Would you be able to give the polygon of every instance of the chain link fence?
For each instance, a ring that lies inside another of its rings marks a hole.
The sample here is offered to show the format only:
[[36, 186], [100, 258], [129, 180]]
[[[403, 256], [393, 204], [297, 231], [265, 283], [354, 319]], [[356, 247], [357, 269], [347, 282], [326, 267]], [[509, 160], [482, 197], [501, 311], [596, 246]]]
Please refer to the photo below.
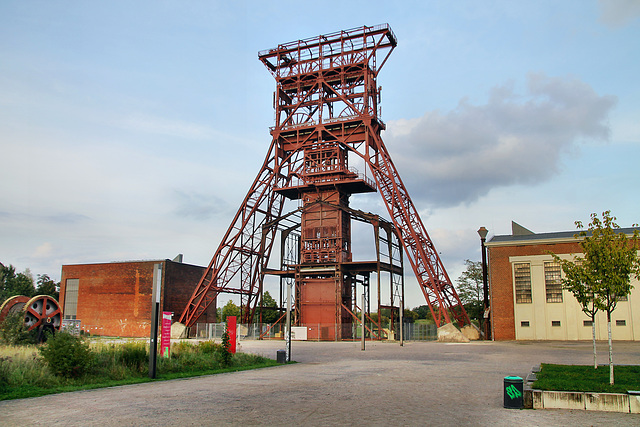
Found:
[[[329, 341], [336, 340], [336, 337], [341, 336], [345, 339], [361, 340], [361, 329], [360, 324], [342, 324], [341, 329], [341, 334], [338, 333], [339, 326], [334, 324], [306, 324], [295, 328], [306, 328], [306, 333], [298, 335], [308, 341]], [[284, 339], [284, 325], [280, 323], [274, 325], [265, 323], [261, 324], [238, 324], [237, 329], [237, 337], [242, 340], [265, 339]], [[427, 324], [405, 323], [404, 328], [404, 341], [425, 341], [437, 339], [437, 327], [433, 324]], [[221, 340], [226, 327], [226, 323], [196, 323], [195, 328], [195, 337], [199, 339], [208, 339]], [[376, 339], [399, 339], [398, 327], [392, 334], [388, 325], [382, 329], [380, 338], [378, 329], [368, 324], [365, 330], [365, 337]]]

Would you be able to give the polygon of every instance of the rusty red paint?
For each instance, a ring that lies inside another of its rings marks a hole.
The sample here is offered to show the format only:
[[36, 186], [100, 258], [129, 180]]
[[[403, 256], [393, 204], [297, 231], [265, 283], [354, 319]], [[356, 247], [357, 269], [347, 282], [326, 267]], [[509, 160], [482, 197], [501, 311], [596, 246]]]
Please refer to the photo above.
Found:
[[[367, 293], [369, 273], [385, 271], [391, 274], [391, 302], [387, 305], [399, 311], [402, 280], [393, 282], [397, 268], [402, 275], [401, 261], [384, 265], [379, 258], [370, 265], [353, 263], [350, 226], [352, 218], [363, 216], [348, 207], [351, 194], [379, 191], [392, 221], [389, 240], [396, 239], [408, 257], [422, 291], [438, 326], [455, 319], [460, 325], [471, 323], [437, 252], [380, 136], [386, 126], [379, 116], [380, 89], [376, 81], [378, 73], [397, 44], [396, 38], [388, 25], [361, 27], [288, 43], [260, 52], [258, 56], [276, 80], [277, 86], [274, 96], [275, 126], [271, 129], [272, 141], [263, 165], [181, 316], [180, 321], [191, 327], [220, 292], [239, 293], [242, 307], [241, 322], [252, 322], [261, 293], [264, 273], [295, 279], [295, 309], [298, 324], [318, 325], [311, 328], [309, 339], [350, 339], [350, 332], [340, 326], [352, 321], [347, 307], [355, 308], [355, 293], [359, 282]], [[289, 214], [283, 215], [284, 198], [300, 200], [300, 259], [275, 272], [266, 269], [280, 221], [291, 220]], [[375, 227], [377, 252], [380, 254], [378, 228], [384, 220], [372, 214], [368, 221]], [[358, 171], [348, 165], [350, 156], [361, 160], [366, 170]], [[378, 310], [382, 307], [378, 288]]]

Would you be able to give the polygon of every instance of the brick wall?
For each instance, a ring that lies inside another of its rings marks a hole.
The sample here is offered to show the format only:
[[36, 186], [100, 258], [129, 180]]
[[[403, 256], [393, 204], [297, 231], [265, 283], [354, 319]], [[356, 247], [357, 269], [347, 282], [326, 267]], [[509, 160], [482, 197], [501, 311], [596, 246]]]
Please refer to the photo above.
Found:
[[[202, 276], [205, 270], [203, 267], [179, 263], [170, 261], [165, 261], [165, 284], [163, 298], [163, 310], [175, 313], [172, 321], [178, 321], [179, 317], [182, 313], [192, 295], [195, 288]], [[214, 301], [198, 320], [198, 323], [216, 323], [216, 301]]]
[[[148, 337], [150, 333], [150, 326], [152, 315], [152, 289], [154, 264], [163, 263], [163, 291], [161, 297], [161, 311], [174, 311], [174, 322], [179, 317], [204, 271], [203, 267], [164, 261], [149, 261], [70, 265], [62, 266], [60, 304], [64, 312], [66, 279], [79, 279], [77, 317], [85, 331], [93, 334], [128, 337]], [[201, 321], [214, 321], [216, 308], [214, 302], [203, 316]]]

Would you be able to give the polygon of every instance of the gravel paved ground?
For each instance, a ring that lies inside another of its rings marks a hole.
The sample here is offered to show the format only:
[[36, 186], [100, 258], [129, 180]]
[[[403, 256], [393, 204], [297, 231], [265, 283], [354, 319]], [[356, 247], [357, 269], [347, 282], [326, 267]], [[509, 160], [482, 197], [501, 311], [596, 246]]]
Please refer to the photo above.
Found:
[[[503, 408], [502, 382], [506, 375], [526, 376], [530, 369], [541, 362], [589, 364], [592, 359], [591, 344], [587, 342], [475, 342], [467, 344], [449, 344], [433, 342], [411, 342], [402, 347], [394, 343], [367, 343], [366, 351], [360, 351], [360, 343], [335, 343], [293, 342], [292, 355], [297, 364], [220, 375], [54, 395], [37, 398], [0, 402], [0, 425], [133, 426], [160, 425], [343, 425], [534, 426], [615, 426], [640, 426], [640, 415], [570, 410], [516, 410]], [[640, 363], [640, 343], [614, 343], [615, 363]], [[275, 358], [276, 350], [284, 347], [282, 342], [266, 341], [242, 341], [241, 350]], [[599, 343], [600, 361], [605, 363], [607, 346]]]

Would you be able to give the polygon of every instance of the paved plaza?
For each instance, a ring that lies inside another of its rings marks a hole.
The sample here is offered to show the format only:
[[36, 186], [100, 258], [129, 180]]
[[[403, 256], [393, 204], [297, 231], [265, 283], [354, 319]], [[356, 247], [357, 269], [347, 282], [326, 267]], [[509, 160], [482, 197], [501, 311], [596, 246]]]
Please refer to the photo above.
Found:
[[[526, 376], [533, 366], [541, 362], [592, 364], [591, 342], [474, 342], [466, 344], [452, 344], [433, 342], [407, 342], [403, 348], [396, 343], [368, 342], [365, 351], [361, 351], [359, 342], [351, 343], [293, 342], [292, 358], [299, 363], [258, 370], [62, 394], [12, 401], [0, 402], [0, 425], [130, 426], [169, 425], [179, 426], [200, 425], [222, 426], [227, 425], [288, 425], [321, 426], [327, 425], [490, 426], [640, 426], [640, 415], [572, 410], [516, 410], [503, 408], [503, 377], [510, 375]], [[614, 343], [614, 361], [621, 364], [636, 364], [640, 362], [640, 343]], [[241, 350], [275, 358], [277, 350], [283, 348], [283, 341], [241, 341]], [[601, 342], [598, 346], [601, 364], [606, 362], [607, 345]]]

